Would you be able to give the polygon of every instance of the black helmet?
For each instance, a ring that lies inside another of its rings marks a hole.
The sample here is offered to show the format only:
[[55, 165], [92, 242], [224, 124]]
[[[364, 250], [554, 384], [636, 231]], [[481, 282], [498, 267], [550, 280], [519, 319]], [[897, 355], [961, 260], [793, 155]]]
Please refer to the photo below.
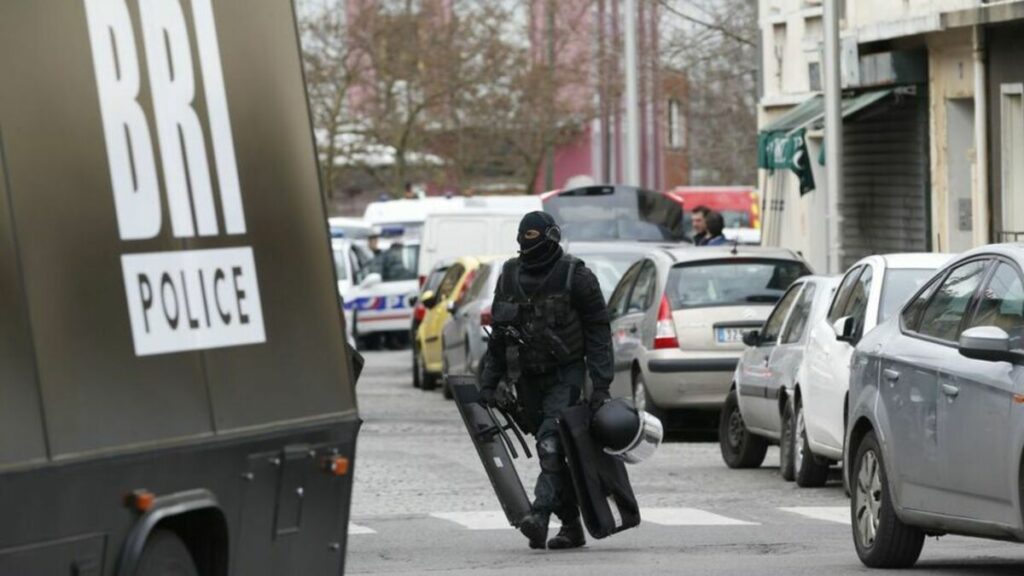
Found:
[[606, 453], [619, 457], [628, 463], [637, 463], [649, 457], [660, 444], [663, 436], [663, 428], [661, 422], [655, 417], [645, 412], [637, 410], [629, 401], [620, 398], [604, 403], [592, 417], [591, 432], [594, 438]]

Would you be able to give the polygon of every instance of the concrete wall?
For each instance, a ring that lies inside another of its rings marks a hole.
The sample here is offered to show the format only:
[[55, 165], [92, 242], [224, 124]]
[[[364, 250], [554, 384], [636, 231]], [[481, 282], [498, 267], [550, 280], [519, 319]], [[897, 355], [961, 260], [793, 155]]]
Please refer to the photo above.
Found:
[[762, 102], [764, 106], [787, 105], [803, 100], [798, 96], [807, 95], [811, 90], [807, 63], [819, 61], [819, 44], [822, 39], [822, 7], [809, 6], [802, 0], [759, 0], [762, 42], [762, 63], [764, 92]]
[[846, 0], [846, 23], [848, 28], [855, 29], [882, 23], [890, 24], [897, 21], [932, 17], [944, 12], [974, 7], [980, 3], [976, 0]]

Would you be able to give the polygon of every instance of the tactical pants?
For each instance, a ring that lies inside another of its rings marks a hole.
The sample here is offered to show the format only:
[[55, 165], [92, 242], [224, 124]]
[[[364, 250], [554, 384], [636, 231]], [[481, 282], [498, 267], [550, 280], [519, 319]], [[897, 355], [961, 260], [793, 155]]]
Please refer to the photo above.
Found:
[[538, 457], [541, 469], [535, 488], [534, 512], [545, 514], [556, 514], [564, 523], [574, 521], [579, 515], [578, 505], [567, 465], [557, 422], [562, 410], [578, 403], [584, 383], [585, 373], [584, 363], [580, 362], [560, 367], [554, 373], [532, 376], [524, 376], [521, 382], [523, 386], [519, 396], [532, 420], [539, 423], [534, 432]]

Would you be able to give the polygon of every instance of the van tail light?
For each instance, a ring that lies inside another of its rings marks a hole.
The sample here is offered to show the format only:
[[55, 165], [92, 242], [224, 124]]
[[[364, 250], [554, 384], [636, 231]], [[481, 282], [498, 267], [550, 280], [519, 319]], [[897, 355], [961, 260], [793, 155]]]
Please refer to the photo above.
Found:
[[426, 310], [425, 306], [421, 303], [417, 302], [417, 303], [414, 307], [414, 320], [417, 322], [422, 322], [426, 314]]
[[679, 345], [672, 316], [672, 312], [667, 298], [663, 295], [661, 301], [658, 313], [654, 343], [654, 349], [678, 349]]
[[481, 309], [480, 324], [482, 326], [491, 326], [492, 320], [491, 307], [489, 306]]
[[425, 284], [426, 280], [426, 276], [422, 275], [421, 274], [418, 278], [419, 288], [422, 289]]

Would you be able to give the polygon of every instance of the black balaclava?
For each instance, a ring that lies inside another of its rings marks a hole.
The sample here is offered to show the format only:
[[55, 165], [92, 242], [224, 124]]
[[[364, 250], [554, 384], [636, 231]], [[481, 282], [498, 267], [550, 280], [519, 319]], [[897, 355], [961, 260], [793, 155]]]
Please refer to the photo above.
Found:
[[517, 239], [520, 246], [519, 257], [524, 269], [531, 271], [545, 268], [562, 257], [562, 250], [559, 244], [560, 234], [557, 225], [551, 215], [541, 211], [527, 213], [520, 222]]

